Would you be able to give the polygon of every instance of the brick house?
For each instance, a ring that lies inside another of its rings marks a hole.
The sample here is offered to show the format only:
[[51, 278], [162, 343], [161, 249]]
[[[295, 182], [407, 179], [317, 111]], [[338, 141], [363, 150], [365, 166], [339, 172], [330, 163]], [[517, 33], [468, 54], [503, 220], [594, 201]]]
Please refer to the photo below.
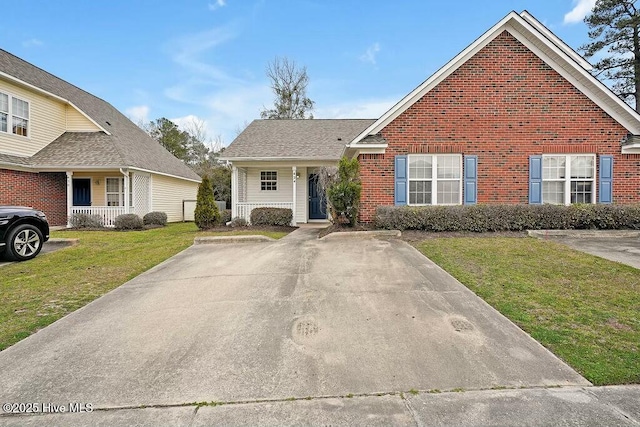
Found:
[[152, 210], [165, 211], [170, 221], [183, 220], [183, 199], [195, 199], [200, 178], [192, 171], [107, 102], [88, 93], [5, 51], [0, 49], [0, 205], [17, 205], [34, 207], [45, 212], [51, 225], [66, 225], [71, 214], [80, 213], [99, 215], [109, 227], [117, 215], [130, 212], [143, 215]]
[[[389, 110], [346, 143], [342, 154], [360, 159], [363, 191], [360, 221], [372, 222], [376, 206], [496, 203], [514, 204], [523, 203], [614, 203], [627, 204], [640, 202], [640, 116], [589, 73], [591, 65], [526, 11], [509, 14]], [[234, 162], [232, 149], [228, 160]]]

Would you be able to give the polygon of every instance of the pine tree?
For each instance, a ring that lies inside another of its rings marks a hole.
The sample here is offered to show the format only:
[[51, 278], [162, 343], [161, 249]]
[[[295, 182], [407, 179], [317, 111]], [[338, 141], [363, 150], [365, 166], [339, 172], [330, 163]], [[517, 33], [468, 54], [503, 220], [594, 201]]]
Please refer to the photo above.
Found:
[[195, 222], [198, 228], [203, 229], [208, 229], [214, 227], [220, 220], [220, 213], [214, 199], [214, 195], [212, 185], [209, 177], [205, 175], [198, 187], [197, 200], [195, 211]]
[[622, 99], [634, 107], [636, 111], [640, 111], [640, 13], [636, 7], [636, 0], [597, 0], [592, 13], [586, 16], [584, 20], [590, 30], [588, 34], [592, 41], [579, 48], [587, 58], [591, 57], [603, 51], [609, 54], [594, 64], [594, 74], [599, 78], [612, 84], [612, 90]]

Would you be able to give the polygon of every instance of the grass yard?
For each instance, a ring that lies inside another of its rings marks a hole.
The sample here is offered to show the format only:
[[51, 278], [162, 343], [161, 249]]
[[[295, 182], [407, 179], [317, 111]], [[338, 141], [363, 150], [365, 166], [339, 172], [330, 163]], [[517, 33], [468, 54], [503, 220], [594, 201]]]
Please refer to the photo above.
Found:
[[435, 238], [415, 244], [420, 251], [443, 268], [596, 385], [640, 383], [640, 270], [579, 252], [557, 243], [529, 238]]
[[2, 350], [131, 279], [191, 245], [195, 236], [254, 234], [260, 234], [279, 239], [289, 233], [284, 231], [239, 230], [207, 232], [199, 232], [194, 223], [175, 223], [166, 227], [142, 231], [121, 232], [113, 231], [61, 231], [52, 233], [52, 237], [80, 238], [78, 245], [39, 256], [30, 261], [0, 267], [0, 348]]

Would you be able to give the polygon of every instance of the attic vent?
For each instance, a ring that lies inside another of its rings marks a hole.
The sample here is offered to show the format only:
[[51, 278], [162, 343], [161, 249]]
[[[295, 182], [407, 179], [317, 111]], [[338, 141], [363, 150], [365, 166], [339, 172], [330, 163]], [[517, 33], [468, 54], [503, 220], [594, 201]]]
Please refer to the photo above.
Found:
[[106, 124], [109, 126], [111, 126], [111, 123], [108, 121], [106, 121]]
[[342, 141], [342, 138], [340, 137], [337, 138], [338, 141]]

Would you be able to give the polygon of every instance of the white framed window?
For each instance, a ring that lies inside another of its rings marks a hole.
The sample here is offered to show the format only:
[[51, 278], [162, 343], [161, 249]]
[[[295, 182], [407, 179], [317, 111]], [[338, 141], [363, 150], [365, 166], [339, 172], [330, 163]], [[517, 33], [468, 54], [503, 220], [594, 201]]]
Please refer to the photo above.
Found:
[[[105, 179], [106, 201], [107, 206], [124, 206], [124, 177], [108, 177]], [[133, 184], [132, 175], [129, 175], [129, 206], [133, 206]]]
[[26, 137], [29, 136], [29, 119], [30, 115], [29, 106], [29, 102], [12, 96], [6, 93], [0, 92], [0, 132], [13, 133], [13, 134]]
[[462, 203], [462, 156], [458, 154], [444, 154], [440, 155], [408, 155], [409, 169], [408, 201], [410, 205], [453, 205]]
[[277, 191], [277, 171], [260, 171], [260, 179], [261, 191]]
[[595, 155], [587, 154], [581, 154], [577, 155], [542, 155], [542, 202], [556, 204], [591, 203], [595, 203], [595, 196], [596, 192], [595, 185], [596, 166]]

